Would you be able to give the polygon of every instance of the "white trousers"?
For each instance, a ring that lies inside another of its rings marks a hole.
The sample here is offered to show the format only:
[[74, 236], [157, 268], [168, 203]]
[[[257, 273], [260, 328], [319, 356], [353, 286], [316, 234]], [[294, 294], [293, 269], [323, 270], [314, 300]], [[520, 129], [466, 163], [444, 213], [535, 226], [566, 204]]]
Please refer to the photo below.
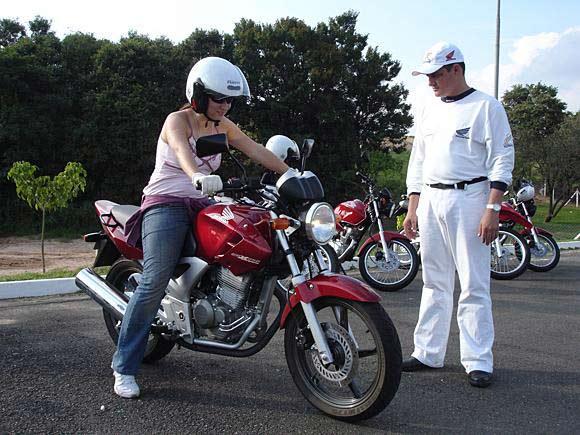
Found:
[[489, 190], [489, 181], [470, 185], [464, 190], [447, 190], [424, 187], [420, 197], [418, 212], [422, 262], [423, 288], [418, 322], [414, 334], [414, 351], [412, 356], [428, 366], [442, 367], [444, 363], [453, 308], [453, 296], [456, 270], [458, 274], [461, 290], [458, 303], [457, 318], [460, 335], [460, 346], [461, 362], [468, 373], [474, 370], [493, 372], [492, 346], [494, 339], [494, 331], [490, 293], [490, 247], [485, 245], [477, 235], [480, 221], [485, 211]]

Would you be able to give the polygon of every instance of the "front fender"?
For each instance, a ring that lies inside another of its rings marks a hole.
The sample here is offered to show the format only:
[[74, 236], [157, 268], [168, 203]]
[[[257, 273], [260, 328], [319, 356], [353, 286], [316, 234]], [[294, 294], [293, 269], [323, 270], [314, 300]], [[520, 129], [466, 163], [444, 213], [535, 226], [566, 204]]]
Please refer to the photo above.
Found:
[[333, 297], [363, 302], [378, 302], [382, 299], [375, 291], [365, 284], [349, 276], [337, 274], [327, 274], [323, 275], [319, 275], [295, 287], [295, 292], [290, 298], [289, 303], [285, 306], [280, 323], [280, 329], [284, 328], [287, 317], [294, 308], [302, 302], [309, 303], [317, 299], [324, 297]]
[[[398, 232], [392, 231], [382, 231], [388, 244], [390, 242], [393, 240], [403, 240], [410, 241], [405, 235]], [[357, 252], [358, 256], [369, 243], [375, 243], [380, 240], [380, 233], [376, 233], [369, 237], [360, 247]]]

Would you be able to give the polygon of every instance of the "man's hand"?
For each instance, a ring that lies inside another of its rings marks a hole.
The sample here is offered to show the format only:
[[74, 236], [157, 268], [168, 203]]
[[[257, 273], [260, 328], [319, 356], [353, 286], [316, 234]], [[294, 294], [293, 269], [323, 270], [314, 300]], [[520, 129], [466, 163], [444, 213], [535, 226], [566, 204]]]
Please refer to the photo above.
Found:
[[416, 212], [411, 213], [410, 211], [407, 213], [403, 223], [403, 227], [405, 235], [411, 240], [415, 238], [417, 234], [418, 220]]
[[489, 245], [492, 241], [496, 239], [498, 235], [499, 223], [499, 213], [487, 208], [480, 222], [478, 236], [484, 244]]

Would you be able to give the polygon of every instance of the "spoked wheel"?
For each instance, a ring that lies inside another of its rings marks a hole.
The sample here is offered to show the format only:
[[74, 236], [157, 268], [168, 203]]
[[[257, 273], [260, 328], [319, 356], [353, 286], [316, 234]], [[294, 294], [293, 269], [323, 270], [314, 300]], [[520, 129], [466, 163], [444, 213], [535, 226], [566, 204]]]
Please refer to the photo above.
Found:
[[530, 244], [530, 252], [531, 256], [530, 260], [529, 269], [538, 272], [546, 272], [553, 269], [559, 263], [560, 255], [560, 249], [556, 241], [550, 235], [544, 234], [538, 234], [539, 243], [534, 243], [533, 237], [530, 233], [526, 238]]
[[[337, 255], [333, 248], [329, 245], [319, 245], [318, 248], [323, 260], [326, 264], [326, 265], [332, 273], [340, 273], [340, 263]], [[319, 265], [315, 254], [311, 253], [304, 261], [302, 266], [302, 271], [307, 279], [309, 279], [319, 274], [321, 269], [320, 265]], [[288, 290], [292, 288], [291, 281], [291, 275], [277, 282], [284, 288]]]
[[[113, 264], [105, 280], [116, 289], [120, 293], [126, 294], [130, 297], [134, 289], [129, 283], [129, 278], [134, 274], [138, 274], [142, 273], [142, 269], [139, 263], [126, 259], [122, 259]], [[144, 363], [152, 363], [161, 359], [167, 355], [173, 348], [175, 344], [173, 341], [169, 341], [165, 339], [158, 334], [151, 333], [148, 339], [143, 360]], [[104, 319], [110, 336], [115, 344], [117, 345], [121, 323], [103, 309]]]
[[[500, 229], [497, 240], [494, 240], [491, 245], [491, 278], [499, 280], [504, 280], [513, 279], [524, 273], [530, 262], [530, 250], [527, 243], [523, 237], [516, 232], [510, 229]], [[497, 244], [499, 242], [499, 250]]]
[[401, 348], [397, 332], [390, 318], [379, 303], [362, 303], [343, 299], [325, 298], [314, 302], [315, 309], [331, 350], [334, 362], [328, 365], [322, 363], [303, 312], [299, 310], [289, 317], [285, 332], [285, 352], [288, 365], [295, 383], [301, 392], [312, 405], [334, 418], [352, 422], [370, 418], [382, 411], [390, 403], [398, 388], [401, 375]]
[[408, 240], [396, 239], [388, 243], [388, 251], [384, 252], [381, 241], [369, 243], [362, 251], [359, 256], [359, 270], [364, 280], [370, 285], [376, 289], [382, 291], [396, 291], [408, 285], [416, 276], [418, 269], [418, 256], [416, 250]]

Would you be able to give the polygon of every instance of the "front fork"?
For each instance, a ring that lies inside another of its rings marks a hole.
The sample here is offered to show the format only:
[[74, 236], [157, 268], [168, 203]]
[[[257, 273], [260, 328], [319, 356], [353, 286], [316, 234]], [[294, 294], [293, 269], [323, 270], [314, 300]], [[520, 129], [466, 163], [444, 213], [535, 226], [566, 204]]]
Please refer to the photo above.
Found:
[[375, 215], [377, 220], [377, 224], [379, 229], [379, 233], [382, 246], [385, 257], [388, 258], [388, 247], [386, 239], [384, 235], [384, 231], [381, 219], [380, 218], [378, 206], [376, 200], [373, 200], [372, 202]]
[[530, 231], [532, 235], [535, 244], [538, 245], [540, 242], [537, 232], [528, 213], [525, 203], [521, 204], [524, 210], [526, 217], [526, 218], [531, 225]]
[[[318, 351], [320, 359], [324, 365], [333, 363], [334, 361], [326, 336], [317, 318], [316, 312], [312, 304], [301, 301], [301, 305]], [[292, 275], [292, 283], [294, 287], [304, 283], [306, 280], [299, 266], [293, 253], [290, 249], [287, 237], [283, 230], [276, 230], [276, 234], [281, 247], [286, 256]], [[325, 264], [320, 253], [316, 250], [317, 259], [321, 267]]]

